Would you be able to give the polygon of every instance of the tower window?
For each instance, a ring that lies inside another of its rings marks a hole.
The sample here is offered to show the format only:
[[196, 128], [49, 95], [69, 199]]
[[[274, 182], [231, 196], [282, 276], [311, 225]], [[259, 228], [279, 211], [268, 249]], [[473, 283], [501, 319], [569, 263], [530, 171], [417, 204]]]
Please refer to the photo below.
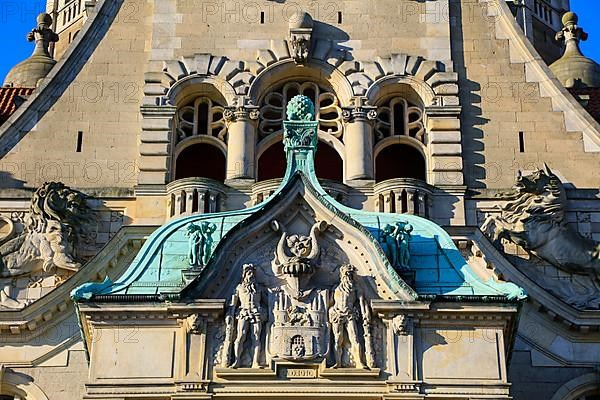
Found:
[[519, 134], [519, 149], [520, 153], [524, 153], [525, 151], [524, 134], [524, 132], [520, 131]]
[[78, 131], [77, 135], [76, 148], [76, 152], [81, 152], [82, 150], [83, 133], [82, 131]]

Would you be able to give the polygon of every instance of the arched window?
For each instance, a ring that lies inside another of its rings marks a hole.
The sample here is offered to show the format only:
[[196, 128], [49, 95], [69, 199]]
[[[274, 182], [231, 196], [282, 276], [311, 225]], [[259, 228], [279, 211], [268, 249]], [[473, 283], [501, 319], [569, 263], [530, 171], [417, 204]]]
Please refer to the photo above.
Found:
[[315, 172], [318, 178], [331, 180], [341, 182], [343, 181], [343, 160], [335, 149], [331, 146], [321, 141], [319, 142], [315, 158]]
[[[343, 182], [343, 160], [334, 148], [326, 143], [319, 141], [315, 159], [315, 171], [318, 178]], [[266, 149], [258, 159], [258, 181], [262, 181], [270, 179], [282, 178], [284, 176], [287, 163], [283, 143], [277, 142]]]
[[391, 136], [408, 136], [416, 139], [423, 143], [425, 131], [423, 120], [423, 113], [422, 108], [409, 102], [403, 98], [397, 97], [392, 97], [377, 107], [378, 114], [375, 129], [375, 138], [377, 142]]
[[223, 182], [225, 178], [226, 160], [225, 155], [220, 149], [213, 145], [208, 143], [197, 143], [189, 146], [182, 150], [177, 157], [175, 168], [175, 180], [180, 179], [194, 177], [201, 177], [208, 178]]
[[227, 131], [223, 115], [224, 111], [224, 107], [207, 97], [199, 97], [194, 100], [179, 108], [176, 117], [176, 138], [175, 142], [176, 144], [187, 138], [202, 135], [207, 135], [215, 137], [224, 142]]
[[399, 178], [411, 178], [426, 181], [426, 167], [425, 158], [419, 150], [412, 146], [405, 144], [393, 144], [384, 148], [376, 155], [375, 168], [376, 182], [380, 182], [385, 180]]
[[281, 178], [284, 176], [286, 167], [286, 157], [283, 143], [280, 141], [275, 143], [265, 150], [259, 158], [258, 161], [258, 169], [257, 180], [262, 181], [272, 179]]
[[342, 110], [339, 104], [339, 101], [333, 91], [319, 85], [313, 82], [306, 82], [302, 83], [294, 82], [289, 82], [282, 85], [267, 93], [261, 101], [259, 132], [262, 137], [282, 131], [283, 127], [283, 122], [286, 117], [286, 106], [290, 99], [295, 96], [301, 94], [310, 98], [316, 106], [316, 120], [319, 121], [319, 130], [340, 139], [343, 133], [342, 114]]

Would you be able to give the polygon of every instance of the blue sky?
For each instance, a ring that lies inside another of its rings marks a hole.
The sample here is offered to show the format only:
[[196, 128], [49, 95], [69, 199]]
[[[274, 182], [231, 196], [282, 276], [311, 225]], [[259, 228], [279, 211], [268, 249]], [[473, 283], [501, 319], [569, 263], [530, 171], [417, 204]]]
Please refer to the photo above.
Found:
[[[45, 0], [0, 0], [0, 37], [2, 37], [2, 56], [0, 60], [0, 81], [1, 83], [11, 67], [29, 56], [34, 46], [26, 41], [25, 36], [35, 25], [35, 18], [38, 13], [45, 10]], [[600, 0], [571, 0], [572, 9], [580, 15], [580, 24], [590, 35], [590, 39], [582, 44], [584, 54], [600, 62], [600, 25], [597, 20], [600, 9]]]

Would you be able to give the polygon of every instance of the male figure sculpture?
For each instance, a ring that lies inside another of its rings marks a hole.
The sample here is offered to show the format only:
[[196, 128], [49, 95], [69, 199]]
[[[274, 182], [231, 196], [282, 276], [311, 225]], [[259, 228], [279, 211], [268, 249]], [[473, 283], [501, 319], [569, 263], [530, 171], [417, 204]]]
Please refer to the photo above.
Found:
[[[350, 264], [341, 266], [340, 271], [340, 282], [333, 292], [333, 304], [329, 311], [329, 319], [332, 327], [334, 339], [335, 361], [333, 368], [343, 367], [342, 357], [343, 353], [344, 337], [345, 332], [348, 336], [351, 352], [355, 361], [357, 368], [367, 368], [361, 357], [360, 340], [358, 332], [358, 321], [362, 319], [365, 330], [365, 338], [370, 337], [368, 330], [370, 326], [370, 312], [363, 293], [353, 280], [357, 269]], [[371, 343], [366, 343], [366, 350], [367, 358], [372, 359], [372, 350], [369, 348]], [[373, 363], [369, 360], [369, 364]]]
[[[260, 367], [260, 363], [259, 358], [262, 351], [261, 336], [263, 323], [266, 319], [266, 313], [262, 303], [262, 295], [260, 289], [257, 285], [255, 275], [256, 269], [253, 264], [244, 264], [242, 270], [242, 282], [238, 285], [232, 298], [227, 317], [231, 325], [234, 319], [237, 326], [236, 338], [233, 345], [234, 349], [234, 361], [231, 365], [232, 369], [240, 367], [247, 335], [250, 334], [250, 345], [248, 349], [252, 355], [252, 368], [256, 368]], [[228, 352], [226, 348], [226, 365], [228, 362]]]

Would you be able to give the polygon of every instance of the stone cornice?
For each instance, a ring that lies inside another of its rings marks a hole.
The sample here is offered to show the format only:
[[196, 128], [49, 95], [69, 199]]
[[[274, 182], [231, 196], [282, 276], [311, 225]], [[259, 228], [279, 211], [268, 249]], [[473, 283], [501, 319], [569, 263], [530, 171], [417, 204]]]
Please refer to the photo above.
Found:
[[37, 301], [21, 310], [3, 310], [0, 314], [0, 332], [3, 332], [3, 340], [15, 343], [26, 343], [40, 334], [44, 332], [45, 328], [66, 318], [73, 310], [73, 304], [70, 298], [70, 291], [85, 282], [97, 280], [99, 276], [107, 275], [113, 277], [118, 276], [133, 258], [143, 243], [145, 239], [155, 228], [148, 226], [144, 227], [128, 226], [121, 229], [98, 254], [79, 271], [60, 286]]
[[547, 314], [556, 321], [561, 322], [572, 329], [583, 331], [600, 327], [600, 311], [584, 310], [579, 310], [559, 299], [533, 281], [516, 267], [498, 250], [492, 244], [484, 234], [476, 227], [446, 227], [448, 231], [455, 240], [469, 240], [474, 242], [486, 258], [488, 262], [494, 269], [494, 274], [503, 276], [504, 280], [509, 281], [525, 289], [531, 302], [537, 307], [539, 312]]

